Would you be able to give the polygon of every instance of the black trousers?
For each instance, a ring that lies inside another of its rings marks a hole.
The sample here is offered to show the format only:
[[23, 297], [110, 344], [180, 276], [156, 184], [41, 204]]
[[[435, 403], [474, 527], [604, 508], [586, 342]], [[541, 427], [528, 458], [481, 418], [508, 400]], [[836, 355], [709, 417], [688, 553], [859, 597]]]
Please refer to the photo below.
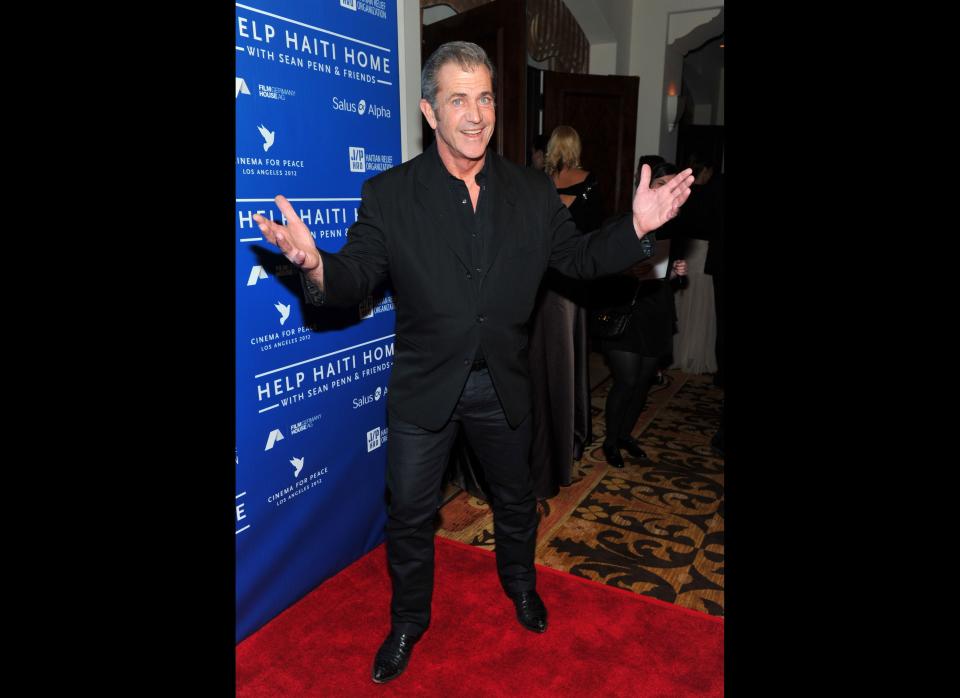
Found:
[[530, 414], [515, 430], [509, 427], [487, 369], [470, 373], [450, 421], [439, 431], [429, 431], [390, 415], [389, 423], [387, 483], [389, 496], [386, 536], [388, 564], [392, 582], [391, 622], [394, 631], [420, 634], [429, 626], [434, 574], [434, 519], [440, 503], [442, 477], [459, 429], [463, 428], [482, 468], [490, 491], [494, 520], [496, 562], [501, 585], [510, 594], [535, 588], [534, 557], [538, 522], [529, 465], [531, 430]]
[[616, 440], [629, 438], [643, 410], [659, 363], [659, 357], [647, 357], [633, 351], [609, 350], [604, 353], [613, 378], [613, 382], [606, 401], [605, 410], [606, 432], [604, 443], [610, 446], [616, 445]]

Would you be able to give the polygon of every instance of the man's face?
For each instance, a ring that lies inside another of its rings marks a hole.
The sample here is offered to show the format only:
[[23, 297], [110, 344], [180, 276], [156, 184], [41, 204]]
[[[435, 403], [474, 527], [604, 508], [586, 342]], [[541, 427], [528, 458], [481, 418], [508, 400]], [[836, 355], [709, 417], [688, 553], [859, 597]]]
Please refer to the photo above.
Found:
[[437, 106], [436, 110], [425, 100], [421, 100], [420, 105], [425, 118], [436, 133], [438, 150], [443, 158], [452, 158], [465, 168], [469, 167], [476, 161], [483, 158], [492, 135], [496, 119], [491, 74], [485, 66], [474, 66], [472, 71], [463, 70], [457, 62], [444, 64], [438, 73], [438, 89], [435, 99]]

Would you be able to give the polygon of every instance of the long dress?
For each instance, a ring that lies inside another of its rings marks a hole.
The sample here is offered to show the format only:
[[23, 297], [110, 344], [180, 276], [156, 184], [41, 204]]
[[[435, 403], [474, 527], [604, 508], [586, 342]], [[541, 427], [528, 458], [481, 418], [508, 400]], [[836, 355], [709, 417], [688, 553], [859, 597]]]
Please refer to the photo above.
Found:
[[[556, 496], [560, 487], [571, 484], [573, 465], [593, 439], [589, 378], [589, 338], [585, 305], [588, 285], [549, 270], [542, 284], [531, 322], [528, 352], [529, 356], [533, 402], [532, 418], [531, 471], [535, 496], [540, 500]], [[599, 227], [602, 217], [596, 177], [590, 173], [581, 183], [557, 190], [559, 194], [576, 196], [568, 210], [581, 233], [587, 234]]]
[[717, 369], [715, 346], [717, 329], [714, 299], [714, 289], [712, 277], [704, 272], [704, 266], [710, 242], [701, 239], [689, 238], [686, 245], [686, 258], [688, 269], [688, 286], [675, 294], [678, 333], [673, 336], [673, 367], [692, 374], [715, 373]]

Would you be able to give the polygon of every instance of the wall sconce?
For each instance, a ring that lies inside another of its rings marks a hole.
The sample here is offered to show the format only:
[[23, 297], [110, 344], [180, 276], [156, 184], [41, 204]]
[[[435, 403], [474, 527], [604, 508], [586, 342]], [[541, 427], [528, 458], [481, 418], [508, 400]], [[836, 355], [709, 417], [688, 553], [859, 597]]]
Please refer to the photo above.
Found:
[[678, 96], [669, 94], [666, 97], [666, 110], [667, 128], [668, 132], [672, 132], [674, 129], [676, 121], [678, 108]]

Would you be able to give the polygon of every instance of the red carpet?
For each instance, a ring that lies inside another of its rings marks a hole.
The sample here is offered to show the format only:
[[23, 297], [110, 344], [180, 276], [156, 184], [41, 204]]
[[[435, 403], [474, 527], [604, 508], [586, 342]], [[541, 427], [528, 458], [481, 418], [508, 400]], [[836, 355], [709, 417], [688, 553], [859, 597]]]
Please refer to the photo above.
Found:
[[374, 685], [369, 676], [374, 655], [389, 629], [390, 586], [383, 544], [330, 579], [237, 646], [237, 696], [264, 697], [445, 696], [616, 696], [669, 698], [723, 695], [723, 620], [547, 568], [538, 566], [538, 590], [548, 608], [548, 631], [541, 635], [525, 630], [516, 621], [513, 606], [500, 589], [493, 553], [436, 537], [436, 579], [431, 626], [415, 648], [405, 673], [387, 685]]

